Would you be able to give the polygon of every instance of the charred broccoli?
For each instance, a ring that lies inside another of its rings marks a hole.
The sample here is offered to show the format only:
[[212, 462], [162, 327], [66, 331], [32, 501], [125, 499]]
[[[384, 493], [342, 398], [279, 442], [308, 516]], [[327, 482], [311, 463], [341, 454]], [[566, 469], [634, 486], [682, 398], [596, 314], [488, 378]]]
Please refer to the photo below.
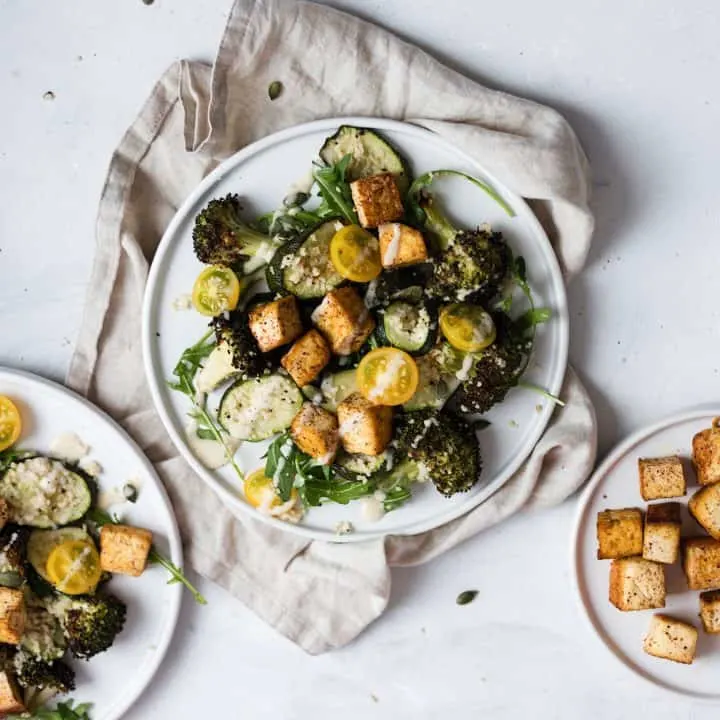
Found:
[[261, 352], [255, 338], [249, 328], [247, 312], [239, 311], [234, 311], [225, 316], [218, 316], [212, 322], [218, 345], [229, 363], [229, 374], [238, 375], [244, 378], [258, 377], [272, 368], [269, 357]]
[[19, 650], [14, 657], [13, 664], [18, 684], [24, 688], [49, 691], [53, 694], [71, 692], [75, 687], [75, 673], [66, 663], [61, 660], [46, 661], [24, 650]]
[[461, 413], [485, 413], [493, 406], [503, 400], [511, 388], [516, 386], [525, 369], [531, 348], [531, 340], [524, 335], [506, 314], [499, 312], [492, 314], [497, 333], [495, 342], [482, 352], [469, 376], [461, 385], [453, 397], [453, 404]]
[[27, 605], [25, 626], [21, 640], [20, 647], [30, 655], [47, 662], [55, 660], [63, 656], [66, 648], [66, 642], [58, 619], [44, 608], [33, 605]]
[[456, 230], [428, 196], [423, 202], [422, 206], [425, 213], [426, 228], [436, 236], [441, 252], [433, 261], [433, 274], [427, 285], [427, 293], [432, 297], [448, 301], [472, 299], [482, 300], [496, 297], [509, 273], [512, 257], [501, 233], [479, 228], [475, 230]]
[[281, 242], [250, 227], [241, 217], [241, 207], [239, 195], [229, 194], [223, 198], [211, 200], [196, 218], [193, 233], [193, 245], [196, 256], [202, 263], [236, 267], [251, 258], [257, 258], [265, 263], [270, 259]]
[[117, 635], [123, 628], [126, 616], [126, 605], [113, 595], [103, 595], [65, 597], [59, 598], [50, 603], [50, 610], [59, 619], [69, 649], [76, 658], [88, 659], [99, 653], [106, 651], [113, 643]]
[[8, 587], [19, 587], [23, 582], [25, 575], [25, 562], [26, 546], [30, 531], [29, 528], [7, 525], [0, 533], [0, 585]]

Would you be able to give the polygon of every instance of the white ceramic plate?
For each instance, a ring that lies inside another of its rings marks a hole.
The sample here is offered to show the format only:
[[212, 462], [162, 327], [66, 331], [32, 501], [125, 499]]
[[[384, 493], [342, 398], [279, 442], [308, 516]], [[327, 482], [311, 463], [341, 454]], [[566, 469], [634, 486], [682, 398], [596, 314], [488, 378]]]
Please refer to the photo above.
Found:
[[[687, 459], [688, 495], [681, 501], [685, 506], [690, 495], [696, 490], [694, 473], [689, 462], [692, 439], [695, 433], [710, 426], [714, 417], [720, 416], [720, 408], [713, 411], [701, 410], [676, 416], [638, 432], [614, 450], [596, 471], [583, 494], [574, 531], [573, 573], [576, 589], [592, 628], [603, 643], [621, 662], [644, 678], [666, 689], [704, 699], [720, 700], [720, 636], [705, 635], [699, 620], [699, 591], [689, 591], [679, 562], [671, 566], [665, 566], [668, 592], [665, 609], [656, 611], [621, 612], [609, 603], [608, 594], [610, 560], [597, 560], [596, 517], [600, 510], [630, 507], [644, 508], [647, 504], [640, 495], [637, 462], [639, 457], [658, 457], [677, 454]], [[642, 645], [652, 616], [658, 611], [694, 624], [700, 630], [696, 661], [688, 666], [652, 657], [643, 652]], [[683, 508], [683, 536], [706, 534]]]
[[[7, 395], [17, 404], [23, 419], [23, 432], [18, 447], [49, 452], [52, 440], [62, 432], [74, 432], [91, 447], [89, 457], [99, 462], [104, 470], [98, 478], [100, 491], [120, 488], [132, 477], [139, 487], [139, 496], [136, 504], [124, 503], [109, 508], [127, 522], [153, 530], [156, 547], [177, 564], [182, 566], [182, 550], [178, 531], [168, 498], [150, 463], [136, 445], [116, 423], [86, 400], [57, 384], [23, 372], [0, 368], [0, 394]], [[115, 576], [107, 588], [126, 603], [128, 609], [125, 627], [110, 649], [88, 661], [70, 661], [76, 672], [77, 689], [69, 695], [78, 702], [93, 703], [92, 720], [116, 720], [122, 716], [148, 685], [164, 656], [174, 631], [180, 607], [182, 585], [167, 585], [167, 574], [159, 567], [150, 567], [138, 578]]]
[[[468, 172], [491, 183], [515, 210], [517, 216], [510, 219], [496, 203], [475, 186], [459, 179], [441, 180], [432, 186], [452, 218], [467, 228], [487, 221], [504, 233], [516, 255], [524, 255], [538, 305], [552, 308], [553, 320], [538, 331], [535, 359], [525, 379], [557, 395], [567, 366], [568, 322], [564, 285], [553, 249], [535, 216], [519, 197], [505, 188], [464, 152], [431, 132], [409, 124], [373, 118], [343, 118], [318, 121], [285, 130], [254, 143], [223, 163], [198, 186], [173, 218], [158, 249], [150, 271], [143, 314], [143, 341], [146, 371], [155, 405], [174, 443], [196, 472], [232, 506], [251, 512], [260, 519], [313, 538], [351, 542], [389, 534], [410, 534], [428, 530], [466, 513], [496, 491], [524, 461], [539, 438], [553, 410], [552, 404], [533, 392], [517, 390], [487, 416], [493, 424], [480, 435], [485, 460], [481, 482], [469, 492], [447, 500], [428, 484], [416, 489], [410, 501], [378, 522], [363, 521], [357, 503], [345, 507], [331, 504], [310, 510], [300, 525], [291, 526], [258, 513], [244, 501], [237, 478], [229, 467], [209, 472], [195, 459], [184, 438], [188, 399], [167, 389], [166, 381], [183, 350], [203, 336], [208, 322], [196, 313], [173, 310], [173, 300], [189, 292], [202, 266], [193, 255], [191, 236], [195, 216], [210, 199], [234, 191], [242, 196], [250, 217], [278, 207], [294, 182], [306, 176], [325, 138], [344, 123], [380, 129], [407, 158], [415, 175], [434, 169], [447, 168]], [[243, 469], [252, 470], [261, 466], [266, 443], [245, 443], [237, 454]], [[355, 532], [337, 538], [334, 528], [342, 520], [352, 521]]]

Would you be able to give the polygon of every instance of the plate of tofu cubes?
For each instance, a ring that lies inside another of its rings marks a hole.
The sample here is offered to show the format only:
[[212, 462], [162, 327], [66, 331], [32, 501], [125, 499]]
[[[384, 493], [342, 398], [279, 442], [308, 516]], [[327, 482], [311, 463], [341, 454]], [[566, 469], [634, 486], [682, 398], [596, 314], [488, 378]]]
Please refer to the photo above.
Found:
[[308, 537], [344, 543], [428, 530], [470, 511], [505, 483], [529, 455], [558, 403], [567, 360], [568, 320], [563, 279], [550, 242], [529, 206], [463, 151], [424, 127], [369, 117], [319, 120], [274, 134], [240, 151], [216, 168], [187, 199], [166, 230], [152, 264], [145, 296], [142, 333], [146, 373], [157, 411], [181, 455], [232, 509]]
[[[0, 716], [64, 717], [82, 720], [115, 720], [121, 717], [150, 681], [165, 654], [176, 626], [184, 583], [202, 601], [181, 571], [182, 554], [180, 540], [170, 503], [149, 461], [119, 426], [84, 399], [55, 383], [23, 372], [0, 368]], [[57, 706], [58, 714], [44, 714]]]
[[720, 544], [720, 411], [710, 412], [702, 410], [675, 417], [638, 433], [619, 447], [601, 464], [584, 494], [576, 528], [574, 566], [578, 592], [594, 630], [616, 657], [643, 677], [667, 689], [700, 698], [720, 699]]

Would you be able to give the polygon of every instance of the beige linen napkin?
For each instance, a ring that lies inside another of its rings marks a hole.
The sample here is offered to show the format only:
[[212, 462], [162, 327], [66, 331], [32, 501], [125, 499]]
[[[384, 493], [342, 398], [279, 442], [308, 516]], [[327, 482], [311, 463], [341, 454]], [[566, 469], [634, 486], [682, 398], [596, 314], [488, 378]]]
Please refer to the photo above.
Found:
[[[211, 168], [240, 148], [280, 128], [327, 116], [362, 115], [405, 119], [431, 129], [461, 146], [517, 192], [532, 200], [549, 233], [567, 276], [582, 269], [594, 225], [587, 205], [589, 185], [586, 158], [571, 128], [558, 113], [541, 105], [486, 88], [446, 68], [420, 50], [369, 23], [316, 4], [275, 0], [236, 0], [214, 67], [183, 61], [168, 69], [114, 154], [100, 204], [97, 228], [97, 253], [82, 327], [67, 383], [113, 414], [134, 436], [156, 466], [172, 498], [193, 568], [228, 589], [269, 623], [310, 653], [320, 653], [347, 643], [383, 611], [390, 592], [389, 566], [419, 564], [518, 511], [560, 503], [585, 480], [595, 460], [596, 430], [593, 408], [576, 375], [569, 370], [562, 393], [568, 406], [556, 411], [549, 427], [523, 467], [501, 491], [471, 513], [432, 532], [353, 545], [311, 542], [244, 517], [235, 517], [178, 456], [153, 409], [144, 378], [140, 340], [141, 304], [149, 263], [165, 227], [185, 197]], [[278, 78], [284, 85], [283, 95], [272, 103], [267, 96], [268, 84]]]

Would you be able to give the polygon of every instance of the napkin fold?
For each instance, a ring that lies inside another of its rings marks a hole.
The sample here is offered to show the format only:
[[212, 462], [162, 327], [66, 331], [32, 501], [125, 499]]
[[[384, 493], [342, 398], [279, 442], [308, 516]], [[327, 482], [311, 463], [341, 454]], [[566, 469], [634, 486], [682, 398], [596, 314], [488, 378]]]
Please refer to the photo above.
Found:
[[[485, 87], [443, 66], [424, 52], [372, 24], [318, 4], [285, 0], [236, 0], [213, 67], [183, 60], [168, 68], [113, 155], [100, 204], [97, 223], [97, 249], [82, 326], [66, 383], [109, 411], [132, 434], [155, 465], [171, 497], [185, 542], [187, 559], [196, 571], [222, 585], [287, 637], [311, 653], [321, 653], [348, 643], [385, 609], [390, 591], [390, 566], [421, 564], [514, 513], [562, 502], [583, 483], [595, 462], [596, 424], [592, 405], [576, 374], [569, 369], [561, 392], [567, 406], [556, 410], [547, 429], [522, 467], [502, 489], [470, 513], [430, 532], [348, 545], [314, 542], [232, 513], [179, 456], [152, 407], [141, 358], [141, 305], [149, 264], [166, 226], [186, 196], [213, 167], [245, 145], [279, 129], [318, 118], [345, 115], [381, 116], [409, 121], [428, 128], [460, 146], [516, 192], [529, 199], [551, 239], [567, 278], [582, 269], [591, 240], [593, 221], [588, 205], [589, 184], [587, 160], [573, 130], [557, 112], [542, 105]], [[285, 90], [275, 102], [268, 100], [268, 84], [281, 78]]]

